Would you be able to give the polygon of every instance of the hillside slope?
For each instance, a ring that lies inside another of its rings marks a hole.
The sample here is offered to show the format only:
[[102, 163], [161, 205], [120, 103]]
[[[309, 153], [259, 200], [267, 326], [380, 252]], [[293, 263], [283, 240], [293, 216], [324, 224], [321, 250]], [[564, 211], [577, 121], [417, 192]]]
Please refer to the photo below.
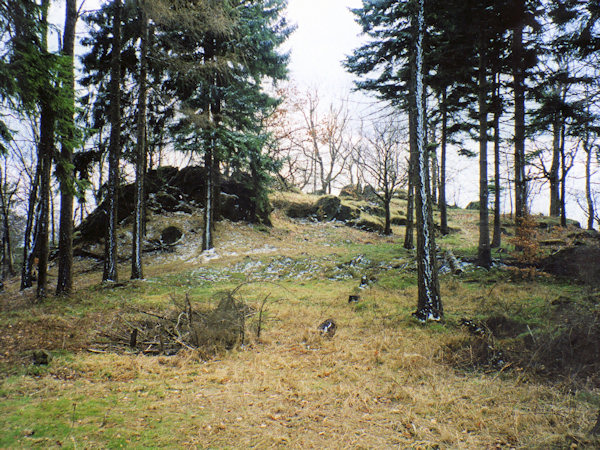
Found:
[[[446, 316], [444, 323], [422, 326], [410, 317], [417, 304], [414, 253], [401, 248], [404, 227], [395, 224], [393, 236], [383, 236], [335, 221], [321, 222], [313, 218], [290, 218], [286, 213], [290, 204], [314, 204], [316, 198], [276, 193], [271, 227], [224, 221], [217, 225], [214, 253], [200, 252], [201, 215], [197, 209], [151, 216], [147, 235], [154, 249], [145, 254], [146, 280], [101, 286], [101, 263], [93, 258], [77, 258], [76, 293], [70, 299], [54, 298], [33, 306], [30, 293], [18, 294], [16, 279], [1, 300], [0, 407], [0, 447], [162, 447], [246, 447], [338, 448], [342, 446], [368, 448], [539, 448], [598, 447], [600, 440], [590, 434], [600, 406], [599, 376], [600, 294], [595, 283], [577, 283], [524, 266], [507, 241], [515, 233], [507, 219], [504, 252], [494, 252], [496, 266], [488, 272], [470, 265], [477, 241], [477, 211], [450, 210], [452, 233], [437, 240], [441, 250], [451, 250], [462, 260], [462, 274], [441, 273], [441, 286]], [[177, 355], [166, 356], [167, 343], [146, 341], [130, 347], [129, 332], [138, 327], [142, 341], [150, 330], [165, 324], [153, 316], [182, 318], [186, 303], [201, 315], [218, 309], [231, 290], [245, 306], [243, 345], [195, 352], [182, 346]], [[574, 228], [562, 230], [545, 218], [535, 227], [541, 257], [574, 243], [595, 247], [597, 238]], [[158, 245], [162, 231], [172, 225], [184, 232], [175, 245]], [[380, 220], [372, 204], [343, 200], [361, 210], [361, 219]], [[127, 280], [128, 230], [121, 231], [122, 257], [121, 278]], [[328, 318], [338, 325], [333, 338], [321, 334], [316, 327]], [[47, 350], [52, 358], [48, 365], [31, 362], [34, 350]], [[99, 242], [85, 248], [90, 254], [101, 253]], [[397, 199], [394, 216], [401, 217], [404, 203]], [[358, 296], [358, 302], [349, 303], [350, 296]]]

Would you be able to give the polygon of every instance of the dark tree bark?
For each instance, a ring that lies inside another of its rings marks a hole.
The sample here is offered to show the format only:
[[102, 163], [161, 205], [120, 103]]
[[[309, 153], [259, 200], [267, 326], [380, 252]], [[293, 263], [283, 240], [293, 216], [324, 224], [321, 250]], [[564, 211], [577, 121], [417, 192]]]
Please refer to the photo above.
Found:
[[[416, 150], [417, 146], [416, 139], [416, 121], [415, 114], [413, 113], [409, 115], [409, 146], [410, 150], [408, 176], [408, 188], [406, 222], [404, 245], [402, 246], [406, 249], [414, 249], [414, 225], [415, 185]], [[409, 96], [414, 98], [414, 87], [412, 82], [409, 87]], [[409, 113], [412, 106], [413, 105], [409, 105]]]
[[555, 111], [555, 117], [554, 117], [552, 130], [553, 134], [553, 139], [552, 162], [550, 170], [548, 174], [548, 178], [550, 186], [550, 208], [549, 215], [553, 217], [560, 217], [560, 184], [559, 180], [560, 158], [560, 136], [561, 122], [559, 113]]
[[404, 243], [403, 246], [406, 249], [414, 249], [414, 178], [412, 166], [413, 165], [412, 160], [412, 156], [409, 165], [409, 179], [408, 186], [406, 222]]
[[[38, 240], [37, 250], [38, 264], [37, 299], [47, 298], [49, 243], [49, 221], [51, 169], [55, 144], [55, 111], [51, 104], [50, 98], [50, 80], [48, 80], [41, 98], [40, 129], [40, 138], [38, 156], [41, 160], [40, 193], [40, 210]], [[47, 53], [47, 19], [49, 4], [49, 0], [42, 1], [44, 34], [43, 43], [43, 51]]]
[[487, 54], [486, 38], [484, 32], [481, 32], [479, 47], [478, 90], [479, 126], [480, 173], [479, 186], [480, 190], [479, 195], [480, 206], [479, 211], [479, 234], [478, 255], [477, 264], [482, 267], [489, 268], [491, 265], [491, 253], [489, 233], [489, 207], [488, 170], [487, 144], [488, 138], [487, 127], [488, 129], [488, 106], [487, 101], [488, 91], [487, 68]]
[[572, 166], [572, 162], [568, 168], [567, 165], [565, 147], [565, 125], [564, 122], [561, 126], [561, 132], [560, 155], [561, 164], [560, 189], [560, 222], [562, 227], [566, 227], [567, 223], [566, 212], [566, 181], [568, 172]]
[[500, 172], [500, 120], [502, 112], [502, 109], [500, 97], [500, 84], [498, 79], [499, 75], [497, 73], [494, 78], [494, 109], [493, 116], [494, 138], [494, 210], [493, 235], [491, 247], [496, 248], [501, 246], [501, 195]]
[[204, 225], [202, 247], [203, 251], [209, 250], [213, 248], [213, 229], [214, 219], [213, 215], [214, 211], [214, 194], [213, 183], [214, 179], [213, 172], [213, 140], [211, 139], [208, 147], [205, 151], [206, 188], [206, 192], [204, 214]]
[[40, 188], [40, 209], [38, 238], [38, 243], [36, 246], [38, 262], [37, 298], [40, 299], [47, 297], [47, 287], [48, 282], [47, 275], [49, 251], [49, 221], [51, 168], [52, 164], [54, 149], [54, 142], [55, 122], [54, 111], [47, 101], [43, 101], [40, 119], [40, 140], [39, 157], [42, 161], [41, 167]]
[[73, 131], [74, 125], [73, 117], [75, 105], [74, 90], [74, 60], [75, 32], [77, 17], [76, 0], [66, 0], [66, 9], [65, 26], [63, 40], [63, 55], [69, 59], [69, 69], [64, 78], [64, 89], [68, 93], [69, 103], [64, 120], [67, 128], [62, 144], [59, 164], [57, 166], [60, 183], [61, 201], [58, 258], [58, 276], [56, 294], [69, 294], [72, 290], [73, 244], [73, 213], [74, 191], [74, 174], [71, 167], [73, 156], [73, 141], [74, 135]]
[[419, 0], [416, 20], [413, 28], [416, 32], [414, 49], [415, 49], [411, 73], [411, 81], [414, 86], [414, 95], [410, 100], [412, 105], [409, 109], [409, 113], [415, 115], [416, 135], [416, 147], [415, 151], [416, 163], [415, 189], [416, 193], [415, 199], [417, 235], [418, 291], [418, 300], [417, 311], [413, 314], [416, 319], [423, 322], [442, 319], [443, 313], [435, 257], [435, 240], [432, 216], [432, 207], [428, 190], [428, 169], [427, 161], [428, 157], [425, 142], [425, 121], [423, 73], [423, 46], [424, 24], [424, 0]]
[[115, 10], [113, 21], [113, 37], [110, 88], [110, 120], [111, 126], [109, 150], [109, 172], [108, 176], [107, 209], [108, 222], [105, 241], [105, 257], [103, 277], [103, 281], [118, 282], [117, 257], [117, 247], [118, 205], [120, 146], [120, 129], [121, 125], [120, 108], [120, 102], [121, 66], [120, 62], [121, 52], [121, 0], [114, 0]]
[[12, 192], [8, 192], [8, 185], [6, 179], [3, 175], [1, 168], [0, 171], [0, 207], [2, 214], [2, 255], [0, 280], [4, 280], [8, 276], [12, 276], [15, 274], [10, 234], [11, 230], [9, 218], [12, 200], [12, 198], [16, 190]]
[[26, 222], [23, 244], [23, 263], [21, 273], [21, 279], [20, 290], [31, 288], [33, 285], [33, 269], [36, 244], [38, 235], [39, 209], [38, 194], [40, 177], [42, 170], [42, 159], [38, 157], [35, 174], [30, 189]]
[[135, 204], [133, 230], [132, 261], [131, 279], [143, 279], [142, 252], [142, 246], [144, 214], [144, 200], [145, 198], [144, 187], [146, 152], [146, 121], [147, 99], [147, 65], [148, 43], [148, 18], [145, 9], [145, 3], [141, 1], [138, 5], [141, 27], [141, 39], [138, 106], [137, 117], [137, 132], [135, 198]]
[[447, 125], [448, 121], [447, 106], [447, 89], [445, 86], [442, 91], [442, 97], [440, 106], [442, 115], [441, 134], [440, 176], [439, 193], [438, 205], [440, 210], [440, 226], [442, 235], [447, 235], [449, 232], [447, 216], [446, 191], [446, 166], [447, 144]]
[[585, 184], [586, 195], [587, 211], [587, 230], [594, 230], [595, 211], [591, 188], [591, 165], [593, 154], [592, 148], [590, 148], [589, 141], [589, 130], [586, 129], [586, 132], [583, 144], [584, 144], [584, 150], [586, 153], [586, 161]]
[[[523, 48], [523, 31], [524, 25], [521, 20], [513, 27], [512, 52], [512, 61], [514, 101], [515, 105], [514, 126], [514, 140], [515, 150], [514, 154], [515, 186], [515, 213], [517, 225], [525, 216], [527, 212], [527, 189], [525, 175], [525, 98]], [[524, 14], [525, 7], [524, 0], [515, 0], [515, 8], [519, 15]]]

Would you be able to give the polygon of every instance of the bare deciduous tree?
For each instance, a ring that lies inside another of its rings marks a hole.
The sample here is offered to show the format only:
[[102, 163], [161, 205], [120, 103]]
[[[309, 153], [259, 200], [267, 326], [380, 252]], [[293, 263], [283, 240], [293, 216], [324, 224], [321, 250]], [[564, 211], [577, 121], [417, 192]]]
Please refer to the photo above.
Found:
[[364, 156], [362, 167], [366, 175], [365, 179], [370, 181], [378, 197], [384, 205], [385, 213], [385, 223], [384, 234], [391, 235], [391, 223], [390, 206], [393, 195], [396, 189], [407, 184], [408, 178], [407, 168], [403, 167], [404, 155], [405, 151], [400, 141], [400, 130], [395, 122], [391, 120], [385, 123], [375, 126], [372, 136], [365, 137], [364, 142], [368, 145], [363, 152]]

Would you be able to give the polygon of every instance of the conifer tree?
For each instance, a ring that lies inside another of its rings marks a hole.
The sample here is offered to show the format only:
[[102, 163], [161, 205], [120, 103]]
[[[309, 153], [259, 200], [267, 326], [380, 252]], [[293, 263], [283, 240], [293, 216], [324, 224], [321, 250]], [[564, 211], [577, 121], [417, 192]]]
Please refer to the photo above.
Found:
[[56, 290], [57, 294], [69, 294], [72, 290], [73, 252], [73, 203], [75, 187], [74, 182], [74, 175], [72, 162], [73, 158], [74, 134], [74, 110], [75, 106], [74, 75], [75, 32], [77, 17], [77, 9], [76, 0], [65, 0], [66, 12], [62, 53], [65, 58], [63, 62], [63, 75], [62, 88], [69, 99], [62, 118], [62, 146], [57, 168], [58, 177], [60, 181], [61, 201], [58, 256], [59, 262], [57, 286]]
[[120, 0], [113, 0], [114, 9], [113, 26], [113, 37], [110, 88], [110, 124], [109, 169], [106, 212], [108, 221], [105, 237], [105, 253], [103, 277], [103, 281], [118, 282], [117, 260], [118, 256], [117, 250], [118, 202], [120, 175], [121, 135], [121, 112], [120, 108], [121, 76], [121, 10], [122, 6]]

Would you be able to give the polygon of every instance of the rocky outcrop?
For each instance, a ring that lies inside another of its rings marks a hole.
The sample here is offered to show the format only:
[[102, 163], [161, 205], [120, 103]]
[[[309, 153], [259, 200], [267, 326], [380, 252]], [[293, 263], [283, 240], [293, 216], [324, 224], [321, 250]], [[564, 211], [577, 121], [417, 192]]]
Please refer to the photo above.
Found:
[[593, 285], [600, 285], [600, 266], [597, 261], [600, 261], [600, 248], [594, 246], [580, 245], [562, 249], [543, 260], [540, 267], [545, 271], [554, 275]]
[[[206, 194], [206, 172], [203, 167], [191, 166], [180, 169], [173, 167], [164, 167], [148, 171], [146, 178], [146, 205], [149, 210], [157, 213], [172, 212], [193, 213], [193, 207], [203, 207]], [[250, 175], [239, 173], [229, 177], [221, 177], [221, 194], [219, 198], [219, 217], [233, 221], [259, 222], [269, 224], [269, 215], [271, 209], [266, 196], [262, 197], [256, 195], [253, 188], [254, 183]], [[106, 230], [106, 201], [104, 201], [75, 229], [75, 243], [94, 242], [103, 238]], [[129, 219], [133, 215], [135, 193], [133, 184], [129, 184], [120, 187], [118, 202], [118, 218], [119, 222]], [[257, 198], [261, 198], [260, 205]]]

